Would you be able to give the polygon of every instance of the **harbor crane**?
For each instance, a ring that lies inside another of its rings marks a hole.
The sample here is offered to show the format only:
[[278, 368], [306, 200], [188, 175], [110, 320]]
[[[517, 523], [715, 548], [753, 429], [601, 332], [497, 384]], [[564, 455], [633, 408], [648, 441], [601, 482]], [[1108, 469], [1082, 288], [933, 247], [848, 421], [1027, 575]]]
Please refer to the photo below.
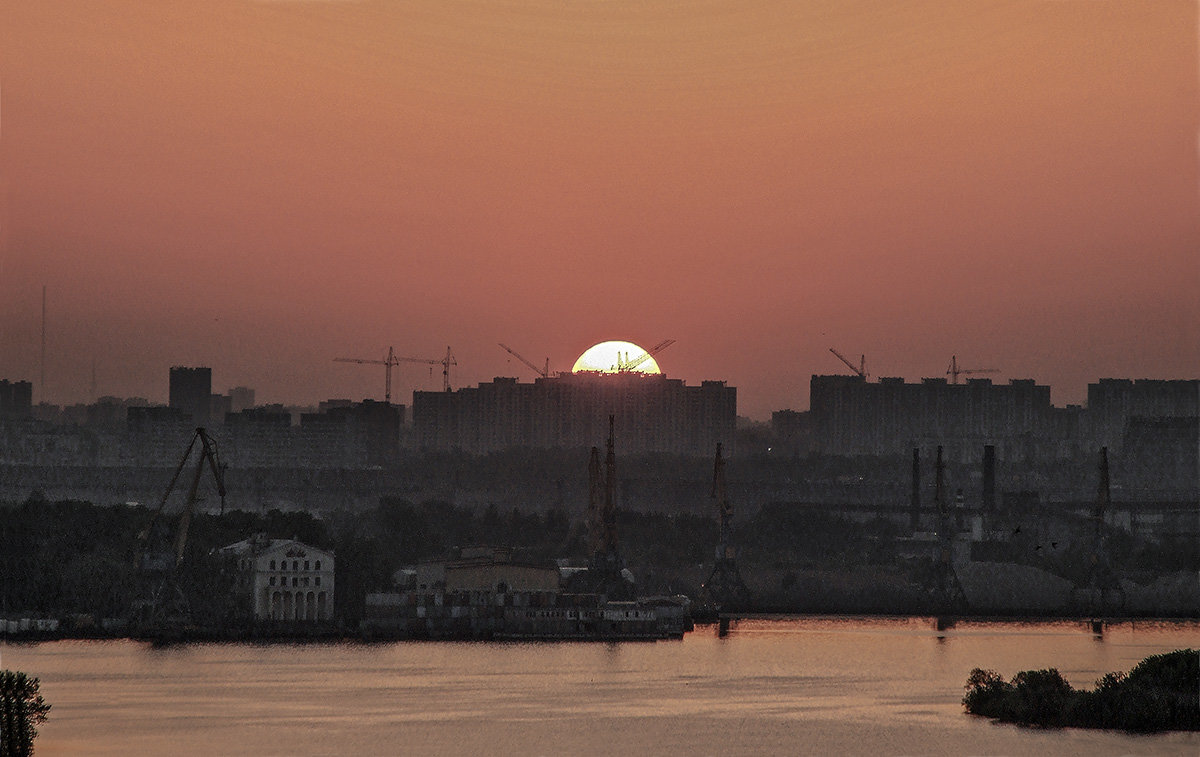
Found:
[[444, 358], [435, 360], [418, 358], [404, 357], [396, 355], [393, 347], [389, 347], [386, 359], [333, 358], [335, 362], [342, 362], [360, 364], [385, 365], [385, 403], [390, 404], [392, 379], [392, 368], [403, 362], [410, 362], [443, 366], [443, 389], [449, 392], [449, 365], [458, 365], [449, 346]]
[[959, 375], [964, 375], [984, 373], [996, 373], [1000, 370], [993, 368], [971, 369], [963, 369], [958, 366], [956, 356], [952, 356], [952, 359], [945, 373], [951, 376], [951, 384], [957, 384]]
[[[190, 619], [189, 601], [179, 579], [179, 569], [184, 559], [190, 524], [198, 497], [198, 491], [206, 465], [211, 472], [221, 501], [221, 512], [223, 516], [226, 491], [224, 480], [226, 466], [219, 461], [216, 444], [203, 427], [197, 427], [150, 521], [137, 535], [136, 566], [142, 578], [143, 598], [135, 608], [142, 622], [154, 625], [164, 623], [187, 623]], [[199, 453], [185, 502], [176, 522], [172, 539], [169, 526], [160, 526], [167, 501], [199, 442]]]
[[865, 360], [865, 355], [860, 355], [860, 363], [857, 367], [848, 359], [834, 348], [828, 350], [833, 354], [853, 372], [865, 380], [869, 380], [869, 374], [866, 369]]
[[617, 368], [618, 372], [633, 372], [644, 363], [651, 358], [675, 343], [675, 339], [668, 339], [663, 341], [646, 351], [641, 355], [631, 360], [626, 355], [624, 361], [618, 355], [618, 363]]
[[500, 347], [510, 354], [515, 357], [543, 378], [548, 378], [550, 373], [550, 366], [548, 356], [546, 359], [544, 367], [539, 367], [514, 350], [503, 343], [499, 343]]

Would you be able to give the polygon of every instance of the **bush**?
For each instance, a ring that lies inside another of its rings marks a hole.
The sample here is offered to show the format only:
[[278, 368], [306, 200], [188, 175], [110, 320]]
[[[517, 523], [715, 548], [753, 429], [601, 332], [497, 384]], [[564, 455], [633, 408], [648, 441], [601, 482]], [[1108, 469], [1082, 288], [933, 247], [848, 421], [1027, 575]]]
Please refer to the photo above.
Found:
[[967, 712], [1013, 723], [1051, 727], [1115, 728], [1129, 731], [1200, 730], [1200, 652], [1189, 649], [1148, 657], [1127, 674], [1110, 673], [1101, 678], [1093, 691], [1074, 691], [1055, 669], [1019, 672], [1009, 684], [995, 671], [975, 669], [970, 672], [963, 701]]

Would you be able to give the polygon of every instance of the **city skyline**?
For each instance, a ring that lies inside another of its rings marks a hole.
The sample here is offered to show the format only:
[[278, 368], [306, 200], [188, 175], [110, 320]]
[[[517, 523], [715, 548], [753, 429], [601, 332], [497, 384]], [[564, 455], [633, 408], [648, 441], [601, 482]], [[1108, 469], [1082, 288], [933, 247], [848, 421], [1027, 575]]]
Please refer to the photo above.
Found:
[[[48, 290], [46, 386], [35, 386], [35, 401], [87, 402], [95, 364], [97, 395], [165, 397], [167, 365], [210, 365], [217, 388], [256, 386], [262, 402], [307, 403], [330, 397], [382, 398], [382, 370], [335, 364], [333, 357], [382, 358], [390, 345], [399, 354], [433, 360], [454, 347], [454, 387], [534, 374], [496, 345], [504, 341], [534, 363], [565, 371], [587, 346], [605, 340], [678, 341], [660, 360], [668, 377], [724, 381], [739, 388], [739, 414], [764, 420], [773, 409], [805, 409], [809, 375], [845, 372], [829, 348], [866, 361], [872, 376], [941, 377], [952, 355], [968, 368], [997, 368], [996, 381], [1028, 377], [1055, 388], [1054, 405], [1083, 402], [1087, 384], [1106, 377], [1193, 379], [1200, 364], [1200, 260], [1198, 14], [1195, 2], [965, 4], [939, 1], [888, 9], [869, 4], [751, 5], [731, 16], [715, 4], [491, 5], [224, 2], [147, 12], [139, 5], [11, 5], [0, 11], [0, 365], [6, 378], [39, 382], [42, 286]], [[398, 367], [394, 394], [441, 388], [440, 368]]]

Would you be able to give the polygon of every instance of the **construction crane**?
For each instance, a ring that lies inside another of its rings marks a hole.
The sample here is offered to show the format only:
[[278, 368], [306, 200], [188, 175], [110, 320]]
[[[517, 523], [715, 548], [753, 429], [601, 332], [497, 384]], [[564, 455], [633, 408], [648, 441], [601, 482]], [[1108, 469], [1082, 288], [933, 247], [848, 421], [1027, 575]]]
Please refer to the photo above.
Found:
[[866, 369], [865, 362], [865, 355], [860, 355], [860, 365], [856, 367], [853, 363], [834, 348], [828, 350], [833, 354], [851, 370], [865, 380], [869, 379], [869, 374]]
[[[146, 583], [143, 600], [140, 602], [142, 621], [154, 624], [164, 621], [188, 622], [190, 614], [186, 595], [178, 581], [177, 572], [183, 561], [190, 525], [200, 483], [206, 464], [212, 473], [221, 502], [221, 513], [223, 514], [226, 491], [224, 481], [225, 466], [219, 461], [216, 444], [203, 427], [197, 427], [149, 523], [138, 533], [137, 566]], [[176, 522], [174, 538], [170, 539], [169, 529], [155, 529], [162, 519], [166, 504], [198, 442], [200, 450], [186, 500]], [[170, 549], [165, 549], [162, 541], [166, 537], [171, 543]]]
[[334, 362], [341, 362], [361, 364], [385, 365], [385, 403], [390, 404], [392, 368], [397, 365], [404, 359], [396, 356], [392, 347], [388, 347], [387, 357], [383, 360], [344, 358], [334, 358]]
[[508, 346], [502, 343], [498, 343], [500, 347], [510, 354], [515, 357], [543, 378], [548, 378], [550, 373], [549, 366], [549, 358], [547, 357], [545, 362], [545, 366], [541, 368], [536, 365]]
[[958, 366], [956, 356], [952, 356], [952, 359], [945, 373], [952, 377], [951, 384], [957, 384], [959, 375], [964, 375], [984, 373], [998, 373], [998, 369], [993, 368], [975, 369], [963, 369]]
[[406, 357], [396, 355], [393, 348], [389, 346], [386, 358], [382, 360], [349, 358], [334, 358], [334, 362], [343, 362], [359, 364], [385, 365], [385, 403], [390, 404], [392, 379], [392, 368], [403, 362], [408, 362], [443, 366], [443, 387], [445, 391], [449, 391], [449, 365], [458, 365], [449, 346], [444, 358], [435, 360], [429, 359]]
[[666, 339], [632, 360], [629, 360], [627, 353], [623, 361], [618, 354], [618, 363], [617, 368], [618, 372], [634, 372], [640, 366], [655, 355], [661, 352], [676, 342], [674, 339]]
[[405, 357], [394, 357], [397, 361], [417, 363], [431, 365], [441, 365], [443, 378], [443, 391], [450, 392], [449, 369], [451, 365], [458, 365], [449, 345], [448, 345], [445, 357], [440, 359], [429, 359]]

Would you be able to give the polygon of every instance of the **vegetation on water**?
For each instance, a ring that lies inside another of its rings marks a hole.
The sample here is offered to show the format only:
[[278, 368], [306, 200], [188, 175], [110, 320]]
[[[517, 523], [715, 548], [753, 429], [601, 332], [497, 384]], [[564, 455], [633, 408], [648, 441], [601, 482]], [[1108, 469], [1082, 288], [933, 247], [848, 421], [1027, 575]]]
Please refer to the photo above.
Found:
[[1150, 732], [1172, 730], [1200, 730], [1200, 650], [1186, 649], [1147, 657], [1127, 674], [1118, 672], [1106, 674], [1091, 691], [1074, 690], [1056, 669], [1021, 671], [1008, 682], [995, 671], [976, 668], [970, 672], [963, 701], [967, 712], [1017, 724], [1047, 727], [1076, 727], [1117, 729], [1135, 732]]
[[51, 706], [45, 702], [39, 691], [39, 679], [29, 677], [24, 673], [0, 669], [0, 757], [24, 757], [33, 753], [33, 742], [37, 735], [37, 726], [45, 721]]

